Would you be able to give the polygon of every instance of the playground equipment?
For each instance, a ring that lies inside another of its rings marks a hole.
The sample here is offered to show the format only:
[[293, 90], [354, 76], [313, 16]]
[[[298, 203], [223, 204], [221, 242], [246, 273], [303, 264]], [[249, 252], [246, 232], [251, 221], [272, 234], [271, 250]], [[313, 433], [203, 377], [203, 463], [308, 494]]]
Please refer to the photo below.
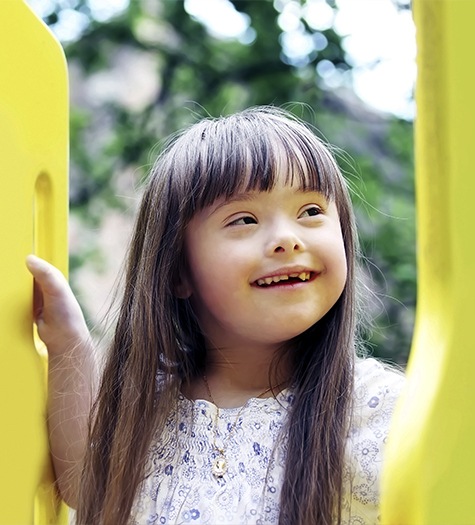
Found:
[[0, 175], [1, 179], [0, 240], [3, 252], [1, 260], [2, 283], [0, 289], [0, 415], [2, 422], [0, 438], [0, 525], [41, 525], [67, 523], [67, 508], [57, 500], [53, 484], [53, 475], [49, 457], [46, 427], [46, 355], [34, 334], [31, 310], [32, 282], [24, 263], [27, 254], [34, 253], [51, 261], [63, 271], [67, 272], [68, 154], [68, 97], [66, 65], [62, 49], [46, 27], [31, 11], [23, 0], [2, 0], [0, 7]]
[[473, 408], [475, 397], [475, 356], [472, 331], [474, 310], [475, 282], [473, 275], [475, 255], [475, 180], [473, 164], [475, 129], [475, 77], [472, 67], [473, 63], [475, 4], [472, 0], [415, 0], [413, 7], [417, 31], [418, 61], [416, 139], [416, 178], [418, 237], [418, 297], [416, 327], [408, 368], [408, 385], [398, 406], [389, 439], [383, 480], [382, 525], [475, 525], [475, 412]]

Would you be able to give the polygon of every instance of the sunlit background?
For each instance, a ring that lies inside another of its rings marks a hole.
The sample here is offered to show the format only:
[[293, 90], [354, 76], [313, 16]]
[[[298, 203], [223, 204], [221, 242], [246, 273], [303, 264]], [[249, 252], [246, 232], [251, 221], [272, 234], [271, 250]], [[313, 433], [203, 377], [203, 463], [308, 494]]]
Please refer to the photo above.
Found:
[[[412, 119], [415, 114], [413, 92], [416, 73], [415, 57], [416, 52], [414, 23], [409, 9], [400, 9], [390, 0], [336, 0], [337, 11], [333, 9], [323, 0], [308, 0], [304, 8], [304, 17], [314, 29], [323, 30], [332, 27], [344, 37], [343, 44], [353, 68], [349, 78], [344, 78], [328, 60], [318, 64], [319, 72], [328, 87], [336, 88], [344, 84], [351, 83], [357, 95], [374, 108], [392, 113], [403, 118]], [[255, 35], [248, 17], [238, 12], [228, 0], [185, 0], [185, 8], [191, 15], [204, 24], [212, 35], [222, 39], [236, 39], [244, 43], [251, 43]], [[275, 4], [281, 13], [279, 23], [283, 30], [282, 45], [288, 57], [298, 65], [307, 60], [309, 49], [325, 48], [327, 41], [317, 42], [305, 33], [301, 21], [302, 7], [299, 1], [276, 0]], [[89, 24], [89, 18], [84, 14], [67, 6], [66, 0], [58, 21], [53, 28], [55, 34], [64, 44], [79, 39]], [[129, 0], [89, 0], [88, 4], [96, 20], [106, 21], [123, 12], [129, 5]], [[27, 0], [32, 8], [41, 16], [45, 16], [55, 8], [52, 0]]]

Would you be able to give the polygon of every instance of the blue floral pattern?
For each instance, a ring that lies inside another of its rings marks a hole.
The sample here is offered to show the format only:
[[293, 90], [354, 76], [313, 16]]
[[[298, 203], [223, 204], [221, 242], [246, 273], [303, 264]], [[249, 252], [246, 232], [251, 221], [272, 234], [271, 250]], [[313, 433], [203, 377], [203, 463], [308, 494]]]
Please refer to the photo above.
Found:
[[[286, 389], [275, 398], [261, 399], [252, 397], [243, 408], [219, 409], [218, 432], [215, 431], [216, 406], [205, 400], [190, 401], [182, 396], [178, 399], [177, 409], [170, 415], [163, 435], [155, 440], [149, 452], [145, 479], [140, 488], [133, 510], [131, 525], [207, 524], [212, 525], [261, 525], [278, 524], [280, 491], [284, 470], [286, 451], [285, 427], [287, 412], [293, 401], [292, 393]], [[354, 414], [347, 442], [342, 525], [371, 525], [379, 523], [379, 482], [384, 446], [387, 437], [391, 415], [404, 380], [402, 375], [386, 369], [373, 358], [357, 361], [355, 371]], [[221, 479], [212, 475], [212, 462], [216, 457], [213, 441], [216, 432], [216, 445], [222, 446], [224, 440], [228, 470]]]

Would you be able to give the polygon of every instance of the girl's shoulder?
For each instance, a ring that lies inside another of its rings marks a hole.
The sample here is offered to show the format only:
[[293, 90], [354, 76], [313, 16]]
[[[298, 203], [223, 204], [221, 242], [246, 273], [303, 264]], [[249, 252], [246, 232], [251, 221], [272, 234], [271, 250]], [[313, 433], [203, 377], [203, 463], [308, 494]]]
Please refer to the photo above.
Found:
[[405, 381], [405, 375], [403, 369], [394, 364], [389, 364], [375, 358], [367, 357], [357, 357], [355, 363], [355, 388], [361, 387], [365, 385], [369, 386], [373, 385], [386, 383], [395, 387], [401, 387]]
[[388, 424], [396, 403], [400, 395], [405, 382], [405, 376], [402, 370], [393, 365], [386, 364], [374, 358], [358, 358], [355, 364], [354, 403], [354, 414], [361, 424], [365, 420], [372, 419], [385, 426]]

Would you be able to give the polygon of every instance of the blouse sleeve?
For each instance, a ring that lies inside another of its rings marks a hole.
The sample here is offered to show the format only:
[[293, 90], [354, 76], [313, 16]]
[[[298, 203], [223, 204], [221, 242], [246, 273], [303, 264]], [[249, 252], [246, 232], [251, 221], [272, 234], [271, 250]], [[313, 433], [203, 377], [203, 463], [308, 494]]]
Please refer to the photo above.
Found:
[[380, 482], [383, 461], [384, 449], [388, 436], [392, 414], [405, 380], [404, 375], [400, 372], [386, 367], [375, 359], [369, 358], [357, 361], [355, 371], [354, 410], [347, 445], [347, 467], [344, 473], [344, 488], [342, 514], [342, 523], [350, 525], [373, 525], [379, 523]]

